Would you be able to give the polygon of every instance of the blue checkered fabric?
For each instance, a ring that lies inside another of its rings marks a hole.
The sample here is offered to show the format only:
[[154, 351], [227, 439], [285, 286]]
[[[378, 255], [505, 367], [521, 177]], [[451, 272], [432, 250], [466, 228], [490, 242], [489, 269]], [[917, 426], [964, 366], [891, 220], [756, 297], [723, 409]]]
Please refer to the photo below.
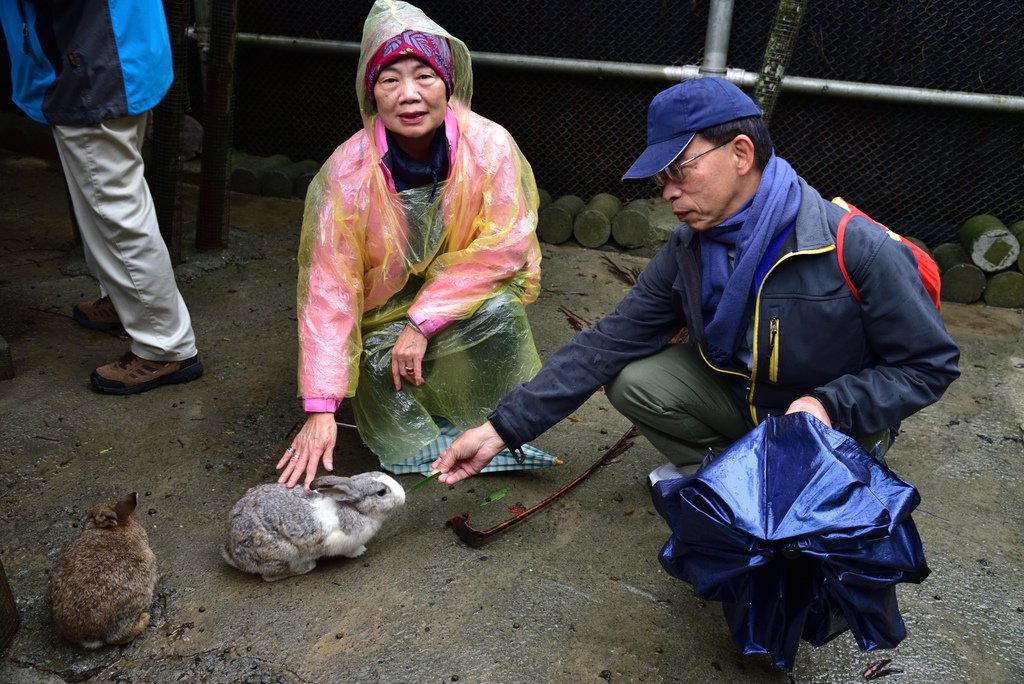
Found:
[[[390, 464], [381, 463], [382, 468], [395, 474], [433, 474], [430, 466], [461, 433], [455, 426], [443, 419], [435, 419], [441, 434], [433, 441], [407, 460]], [[481, 472], [502, 472], [528, 470], [553, 466], [557, 464], [557, 459], [551, 455], [527, 444], [521, 447], [526, 460], [521, 464], [516, 462], [514, 455], [506, 449], [499, 453]]]

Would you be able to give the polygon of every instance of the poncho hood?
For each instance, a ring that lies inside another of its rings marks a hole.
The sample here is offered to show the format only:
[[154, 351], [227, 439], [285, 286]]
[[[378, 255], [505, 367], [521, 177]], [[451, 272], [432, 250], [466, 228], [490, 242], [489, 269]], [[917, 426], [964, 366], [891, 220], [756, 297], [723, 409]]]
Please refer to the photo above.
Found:
[[448, 40], [452, 55], [453, 69], [453, 82], [450, 100], [461, 105], [463, 110], [469, 110], [472, 92], [472, 69], [470, 53], [466, 45], [428, 17], [418, 8], [405, 2], [394, 0], [377, 0], [370, 10], [364, 24], [359, 62], [356, 72], [356, 92], [364, 127], [372, 137], [372, 125], [377, 112], [368, 95], [365, 84], [365, 76], [367, 64], [384, 42], [406, 31], [419, 31], [444, 37]]

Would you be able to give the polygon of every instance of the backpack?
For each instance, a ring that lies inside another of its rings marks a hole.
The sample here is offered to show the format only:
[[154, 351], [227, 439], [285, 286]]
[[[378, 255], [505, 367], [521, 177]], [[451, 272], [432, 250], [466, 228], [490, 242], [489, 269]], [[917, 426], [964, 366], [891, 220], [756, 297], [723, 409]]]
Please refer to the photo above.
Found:
[[928, 253], [915, 244], [876, 221], [841, 197], [835, 197], [830, 201], [846, 210], [838, 226], [836, 241], [838, 263], [844, 279], [857, 302], [861, 303], [861, 298], [857, 289], [849, 277], [844, 261], [843, 250], [846, 226], [852, 217], [859, 216], [864, 218], [881, 229], [886, 231], [890, 238], [903, 243], [910, 248], [916, 261], [918, 273], [925, 289], [937, 310], [941, 310], [940, 305], [940, 276], [937, 264]]

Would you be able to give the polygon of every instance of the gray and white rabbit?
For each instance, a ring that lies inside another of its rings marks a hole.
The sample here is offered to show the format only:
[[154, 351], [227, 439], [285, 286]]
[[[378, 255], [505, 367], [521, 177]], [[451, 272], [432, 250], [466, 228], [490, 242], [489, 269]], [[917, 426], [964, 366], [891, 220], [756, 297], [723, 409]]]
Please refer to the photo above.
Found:
[[146, 531], [130, 517], [137, 504], [137, 494], [133, 492], [121, 500], [97, 503], [91, 510], [82, 534], [71, 543], [61, 556], [51, 578], [50, 591], [53, 614], [57, 630], [66, 639], [91, 649], [107, 644], [127, 644], [146, 629], [151, 618], [147, 610], [151, 605], [158, 576], [155, 557], [149, 546]]
[[265, 484], [252, 487], [230, 511], [226, 542], [221, 548], [221, 554], [227, 563], [244, 572], [258, 574], [268, 582], [312, 571], [319, 557], [334, 556], [358, 557], [366, 551], [366, 544], [378, 531], [383, 521], [405, 501], [405, 492], [396, 480], [381, 472], [367, 472], [348, 477], [322, 476], [313, 481], [308, 491], [299, 486], [289, 489], [282, 484]]

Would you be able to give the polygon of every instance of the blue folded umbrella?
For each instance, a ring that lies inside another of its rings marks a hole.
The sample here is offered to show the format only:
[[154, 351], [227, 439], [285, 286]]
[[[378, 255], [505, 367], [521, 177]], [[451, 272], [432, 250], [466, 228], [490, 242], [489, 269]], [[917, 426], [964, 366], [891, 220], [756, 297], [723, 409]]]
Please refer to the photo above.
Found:
[[722, 603], [732, 639], [745, 654], [769, 653], [778, 667], [791, 670], [801, 638], [818, 647], [849, 629], [863, 651], [896, 646], [906, 635], [896, 602], [895, 585], [901, 582], [920, 583], [929, 574], [921, 543], [910, 513], [921, 502], [915, 487], [899, 478], [852, 439], [829, 428], [809, 414], [801, 412], [766, 420], [695, 474], [651, 482], [653, 503], [673, 531], [658, 557], [668, 573], [693, 585], [695, 596]]

